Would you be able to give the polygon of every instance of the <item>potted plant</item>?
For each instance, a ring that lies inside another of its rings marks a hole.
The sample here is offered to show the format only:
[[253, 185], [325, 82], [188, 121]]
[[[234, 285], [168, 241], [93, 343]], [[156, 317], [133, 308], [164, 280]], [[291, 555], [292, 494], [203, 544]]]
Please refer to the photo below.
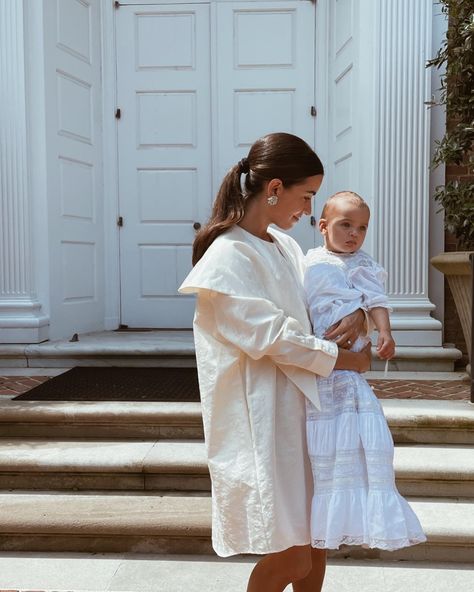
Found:
[[448, 28], [445, 41], [434, 58], [427, 63], [428, 67], [439, 67], [446, 66], [446, 70], [441, 79], [440, 99], [436, 104], [446, 106], [447, 126], [444, 137], [438, 142], [432, 162], [433, 166], [445, 165], [448, 172], [454, 173], [445, 185], [437, 187], [435, 197], [444, 212], [445, 229], [456, 238], [463, 251], [441, 253], [430, 260], [433, 266], [445, 274], [456, 305], [471, 361], [472, 325], [472, 258], [474, 254], [474, 124], [474, 13], [472, 0], [439, 0], [443, 10], [448, 16]]

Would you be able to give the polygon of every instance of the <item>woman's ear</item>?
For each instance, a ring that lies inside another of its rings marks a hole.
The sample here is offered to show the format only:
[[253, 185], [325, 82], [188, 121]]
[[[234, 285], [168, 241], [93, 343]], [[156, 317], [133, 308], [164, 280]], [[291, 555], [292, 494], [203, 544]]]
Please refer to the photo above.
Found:
[[278, 195], [280, 191], [283, 187], [283, 182], [279, 179], [276, 178], [269, 181], [267, 187], [267, 197], [274, 195]]

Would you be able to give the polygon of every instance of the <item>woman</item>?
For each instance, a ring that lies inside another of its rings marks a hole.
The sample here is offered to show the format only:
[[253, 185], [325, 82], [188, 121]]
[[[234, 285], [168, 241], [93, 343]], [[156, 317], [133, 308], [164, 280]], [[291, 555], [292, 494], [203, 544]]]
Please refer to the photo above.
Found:
[[281, 592], [291, 582], [295, 592], [316, 592], [321, 589], [325, 567], [325, 551], [310, 548], [311, 469], [306, 450], [305, 431], [305, 396], [318, 406], [315, 375], [328, 376], [333, 368], [366, 371], [370, 364], [369, 348], [358, 354], [340, 348], [354, 341], [364, 328], [364, 313], [358, 310], [326, 335], [337, 343], [315, 338], [312, 334], [302, 286], [303, 254], [292, 238], [268, 226], [272, 224], [284, 230], [290, 229], [302, 215], [311, 213], [311, 201], [322, 183], [323, 167], [315, 152], [301, 139], [290, 134], [278, 133], [265, 136], [254, 143], [247, 156], [228, 172], [218, 193], [210, 220], [197, 236], [193, 248], [193, 269], [180, 288], [181, 293], [197, 293], [194, 331], [206, 445], [212, 485], [213, 547], [219, 556], [247, 553], [266, 555], [256, 565], [249, 579], [247, 592]]

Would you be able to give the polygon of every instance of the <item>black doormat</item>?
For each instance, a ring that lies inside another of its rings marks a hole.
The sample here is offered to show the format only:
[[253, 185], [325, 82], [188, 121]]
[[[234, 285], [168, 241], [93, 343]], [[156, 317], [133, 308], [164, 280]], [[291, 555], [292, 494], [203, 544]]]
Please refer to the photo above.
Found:
[[200, 400], [196, 368], [154, 368], [102, 367], [75, 367], [70, 370], [45, 382], [21, 395], [17, 396], [13, 400], [58, 401], [154, 401], [187, 402]]

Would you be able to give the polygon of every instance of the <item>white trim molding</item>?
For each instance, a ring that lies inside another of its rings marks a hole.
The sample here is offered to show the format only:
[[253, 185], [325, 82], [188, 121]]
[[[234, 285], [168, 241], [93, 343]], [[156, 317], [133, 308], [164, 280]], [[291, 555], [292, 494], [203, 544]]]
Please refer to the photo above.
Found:
[[29, 186], [25, 50], [25, 19], [23, 1], [0, 0], [0, 103], [3, 107], [0, 123], [0, 340], [4, 343], [29, 343], [43, 341], [48, 338], [49, 319], [42, 311], [36, 295], [33, 267], [33, 247], [31, 224], [32, 207]]
[[375, 43], [376, 67], [376, 135], [377, 153], [375, 171], [375, 196], [377, 224], [374, 249], [378, 259], [389, 273], [388, 291], [394, 311], [392, 324], [395, 330], [424, 332], [431, 345], [441, 345], [441, 323], [429, 314], [435, 309], [428, 296], [429, 280], [429, 231], [430, 209], [429, 185], [430, 143], [430, 113], [426, 103], [431, 99], [431, 72], [424, 67], [432, 52], [432, 0], [397, 0], [397, 2], [382, 2], [377, 4], [377, 19]]
[[105, 330], [116, 330], [120, 323], [120, 287], [119, 230], [117, 224], [119, 213], [118, 184], [118, 152], [117, 121], [114, 116], [115, 109], [120, 106], [117, 103], [117, 87], [116, 72], [117, 64], [115, 16], [116, 10], [111, 2], [101, 3], [102, 64], [103, 90], [102, 100], [103, 136], [104, 217], [105, 287], [105, 313], [104, 326]]

